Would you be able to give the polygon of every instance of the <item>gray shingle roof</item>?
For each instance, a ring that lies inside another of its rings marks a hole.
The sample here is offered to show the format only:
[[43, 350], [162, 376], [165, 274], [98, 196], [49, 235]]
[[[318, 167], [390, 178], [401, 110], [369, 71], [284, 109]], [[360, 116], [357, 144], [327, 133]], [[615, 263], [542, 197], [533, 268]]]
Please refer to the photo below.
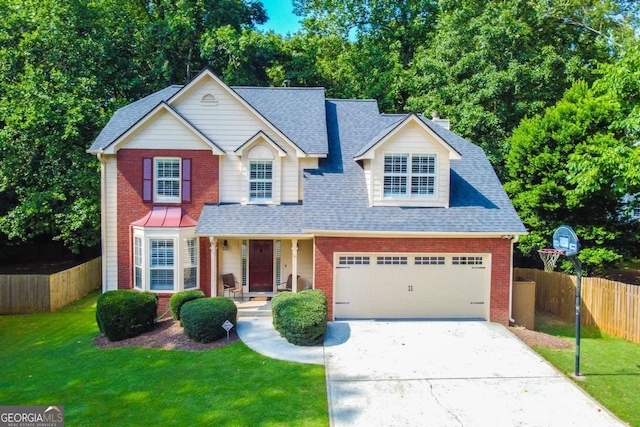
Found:
[[308, 154], [326, 154], [328, 145], [325, 110], [325, 95], [324, 88], [277, 88], [255, 87], [232, 87], [232, 89], [266, 118], [270, 122], [286, 135], [304, 151]]
[[[328, 150], [328, 143], [324, 102], [325, 96], [323, 88], [268, 88], [236, 87], [233, 90], [253, 107], [271, 123], [288, 137], [307, 154], [326, 154]], [[182, 88], [182, 86], [173, 85], [117, 110], [105, 127], [92, 144], [89, 151], [96, 152], [107, 147], [131, 127], [157, 106], [161, 101], [166, 101]]]
[[[327, 158], [319, 159], [319, 170], [307, 170], [304, 175], [304, 204], [285, 204], [277, 206], [230, 204], [205, 205], [195, 232], [200, 235], [302, 235], [312, 231], [397, 232], [438, 233], [489, 233], [522, 234], [526, 231], [482, 149], [425, 118], [418, 116], [430, 128], [462, 155], [462, 159], [451, 161], [450, 208], [388, 207], [369, 207], [364, 170], [353, 158], [405, 119], [408, 115], [386, 115], [379, 112], [377, 102], [373, 100], [325, 100], [322, 88], [233, 88], [237, 93], [308, 154], [328, 154]], [[167, 100], [180, 90], [182, 86], [170, 86], [118, 110], [93, 143], [89, 151], [96, 152], [109, 145], [162, 102]]]
[[328, 159], [321, 159], [319, 171], [308, 171], [305, 176], [304, 215], [303, 229], [311, 231], [321, 230], [328, 231], [348, 230], [353, 231], [451, 233], [527, 233], [482, 149], [422, 117], [422, 121], [462, 155], [462, 159], [451, 161], [451, 171], [450, 208], [382, 207], [369, 207], [364, 171], [360, 164], [353, 160], [354, 155], [372, 140], [376, 135], [398, 121], [398, 116], [385, 116], [378, 113], [377, 108], [365, 101], [327, 101], [327, 113], [330, 153]]
[[212, 204], [205, 206], [201, 214], [195, 231], [196, 235], [287, 235], [302, 235], [303, 206], [299, 204], [264, 205]]
[[178, 85], [173, 85], [152, 94], [117, 110], [98, 136], [94, 141], [89, 149], [90, 152], [96, 152], [108, 146], [152, 110], [160, 103], [167, 100], [183, 87]]

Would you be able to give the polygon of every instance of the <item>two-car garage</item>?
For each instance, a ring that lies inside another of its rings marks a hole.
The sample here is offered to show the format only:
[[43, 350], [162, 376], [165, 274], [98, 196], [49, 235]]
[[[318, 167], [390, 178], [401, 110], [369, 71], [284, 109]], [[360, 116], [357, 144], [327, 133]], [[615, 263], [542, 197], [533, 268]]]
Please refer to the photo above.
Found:
[[491, 276], [491, 256], [486, 254], [415, 253], [334, 253], [334, 318], [339, 319], [415, 319], [420, 318], [489, 319], [490, 284]]

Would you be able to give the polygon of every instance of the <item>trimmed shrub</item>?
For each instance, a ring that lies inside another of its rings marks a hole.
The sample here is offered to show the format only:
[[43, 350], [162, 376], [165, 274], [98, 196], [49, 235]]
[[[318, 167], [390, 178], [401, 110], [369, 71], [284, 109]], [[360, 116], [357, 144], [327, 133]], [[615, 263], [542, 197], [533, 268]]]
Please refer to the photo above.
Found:
[[97, 300], [96, 318], [100, 331], [104, 333], [110, 341], [116, 341], [137, 336], [150, 330], [154, 325], [157, 312], [158, 302], [158, 295], [148, 292], [140, 292], [133, 290], [116, 290], [103, 293]]
[[185, 291], [181, 291], [174, 294], [170, 297], [169, 306], [172, 316], [174, 320], [180, 320], [180, 312], [183, 305], [188, 302], [197, 299], [205, 297], [205, 293], [200, 290], [187, 290]]
[[214, 297], [212, 298], [202, 298], [190, 301], [183, 305], [181, 311], [181, 319], [185, 334], [190, 338], [198, 342], [208, 343], [226, 336], [226, 332], [222, 325], [227, 319], [236, 326], [237, 308], [233, 301], [229, 298], [223, 297]]
[[272, 303], [273, 325], [287, 341], [295, 345], [308, 346], [320, 343], [324, 338], [327, 328], [328, 305], [325, 294], [320, 290], [308, 290], [297, 293], [281, 293], [273, 298]]

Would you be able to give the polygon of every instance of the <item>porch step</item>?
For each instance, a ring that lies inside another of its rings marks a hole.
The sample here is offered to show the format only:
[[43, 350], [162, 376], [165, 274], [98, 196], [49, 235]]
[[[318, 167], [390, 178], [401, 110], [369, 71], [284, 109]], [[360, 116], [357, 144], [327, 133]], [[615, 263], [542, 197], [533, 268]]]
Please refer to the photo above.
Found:
[[272, 311], [270, 310], [251, 310], [239, 309], [237, 315], [239, 317], [272, 317]]
[[234, 301], [238, 309], [237, 317], [272, 317], [271, 305], [271, 301]]

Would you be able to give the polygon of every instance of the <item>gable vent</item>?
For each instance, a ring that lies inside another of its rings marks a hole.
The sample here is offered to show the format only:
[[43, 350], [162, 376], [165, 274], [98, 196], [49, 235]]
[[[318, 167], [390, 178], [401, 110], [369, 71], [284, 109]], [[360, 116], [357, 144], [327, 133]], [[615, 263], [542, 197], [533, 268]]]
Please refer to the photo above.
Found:
[[207, 105], [214, 106], [218, 105], [218, 100], [213, 94], [207, 93], [202, 97], [201, 102], [202, 105]]

